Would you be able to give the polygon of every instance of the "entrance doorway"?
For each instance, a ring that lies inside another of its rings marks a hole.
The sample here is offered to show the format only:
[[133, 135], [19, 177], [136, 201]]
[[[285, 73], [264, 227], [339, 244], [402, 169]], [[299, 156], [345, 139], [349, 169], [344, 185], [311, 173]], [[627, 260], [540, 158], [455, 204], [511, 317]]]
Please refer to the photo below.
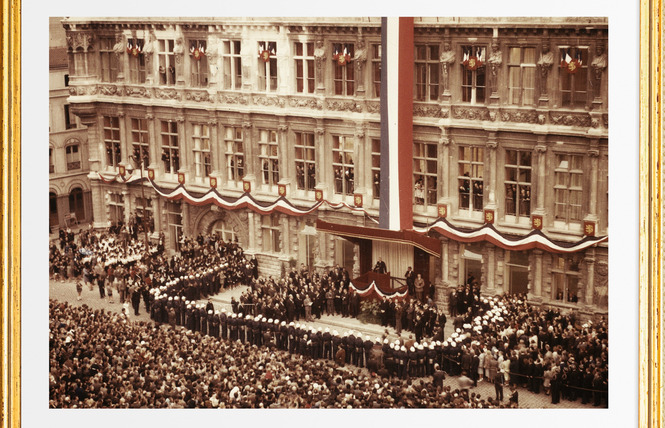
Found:
[[508, 288], [510, 293], [515, 294], [528, 293], [528, 285], [529, 259], [527, 251], [514, 251], [507, 253], [507, 262], [506, 262], [509, 272], [509, 281]]
[[463, 253], [464, 269], [464, 275], [461, 279], [465, 285], [468, 284], [469, 280], [478, 282], [482, 286], [481, 282], [482, 274], [482, 255], [471, 251], [465, 248]]

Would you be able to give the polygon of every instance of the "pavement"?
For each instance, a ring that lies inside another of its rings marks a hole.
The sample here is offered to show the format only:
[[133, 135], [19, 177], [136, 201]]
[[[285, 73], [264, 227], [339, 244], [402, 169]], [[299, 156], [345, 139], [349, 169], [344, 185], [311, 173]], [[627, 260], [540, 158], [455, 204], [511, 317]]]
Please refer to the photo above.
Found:
[[[49, 280], [49, 298], [61, 301], [65, 301], [74, 306], [80, 306], [84, 304], [94, 309], [102, 309], [120, 312], [123, 306], [119, 301], [117, 293], [113, 295], [114, 303], [109, 302], [108, 297], [104, 299], [100, 298], [98, 289], [95, 285], [92, 290], [84, 284], [81, 300], [77, 300], [75, 282]], [[331, 330], [337, 330], [340, 334], [348, 330], [358, 331], [373, 338], [379, 337], [387, 330], [390, 339], [396, 339], [398, 336], [393, 328], [388, 328], [374, 324], [364, 323], [354, 318], [344, 318], [340, 316], [324, 315], [320, 318], [306, 324], [316, 328], [320, 327], [324, 329], [328, 326]], [[540, 409], [547, 408], [567, 409], [578, 408], [595, 408], [591, 405], [582, 404], [580, 398], [576, 401], [569, 401], [563, 400], [554, 406], [551, 402], [551, 397], [544, 394], [535, 394], [523, 388], [518, 388], [519, 396], [519, 407]], [[233, 296], [237, 300], [246, 287], [240, 286], [222, 292], [210, 298], [216, 309], [231, 308], [230, 302]], [[481, 382], [470, 390], [484, 397], [495, 397], [494, 385], [488, 382]], [[152, 322], [142, 302], [138, 316], [134, 315], [133, 308], [129, 304], [126, 311], [130, 320], [136, 320]], [[458, 387], [457, 377], [447, 376], [443, 384], [454, 389]], [[452, 332], [452, 322], [447, 322], [445, 332], [447, 338]], [[506, 402], [510, 393], [508, 387], [504, 387], [504, 402]], [[408, 332], [403, 332], [402, 337], [408, 336]], [[208, 300], [200, 300], [201, 304]]]

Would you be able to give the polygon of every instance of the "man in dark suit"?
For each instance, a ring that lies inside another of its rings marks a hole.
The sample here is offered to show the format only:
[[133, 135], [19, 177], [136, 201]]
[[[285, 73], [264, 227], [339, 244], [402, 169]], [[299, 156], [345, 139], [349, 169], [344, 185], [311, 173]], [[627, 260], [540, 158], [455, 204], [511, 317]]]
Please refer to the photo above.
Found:
[[385, 262], [383, 262], [381, 257], [379, 257], [377, 262], [373, 270], [374, 272], [382, 274], [386, 274], [387, 272], [387, 268]]

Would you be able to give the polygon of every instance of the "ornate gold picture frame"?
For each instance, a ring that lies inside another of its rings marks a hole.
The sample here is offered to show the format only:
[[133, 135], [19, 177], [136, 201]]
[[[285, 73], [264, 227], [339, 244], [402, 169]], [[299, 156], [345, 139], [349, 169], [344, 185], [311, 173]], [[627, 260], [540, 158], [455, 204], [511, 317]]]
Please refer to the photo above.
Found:
[[[662, 211], [664, 202], [661, 195], [665, 187], [661, 173], [663, 165], [663, 115], [662, 92], [664, 82], [662, 73], [664, 36], [662, 30], [663, 0], [640, 0], [640, 109], [639, 120], [640, 132], [639, 261], [639, 398], [637, 427], [657, 428], [665, 426], [665, 394], [663, 390], [665, 375], [662, 364], [663, 346], [663, 259]], [[21, 154], [20, 150], [21, 134], [21, 0], [2, 0], [2, 57], [0, 65], [2, 76], [2, 159], [0, 163], [0, 188], [2, 211], [0, 215], [0, 231], [2, 254], [0, 258], [0, 356], [0, 425], [4, 427], [21, 427], [21, 287], [20, 278], [21, 256]]]

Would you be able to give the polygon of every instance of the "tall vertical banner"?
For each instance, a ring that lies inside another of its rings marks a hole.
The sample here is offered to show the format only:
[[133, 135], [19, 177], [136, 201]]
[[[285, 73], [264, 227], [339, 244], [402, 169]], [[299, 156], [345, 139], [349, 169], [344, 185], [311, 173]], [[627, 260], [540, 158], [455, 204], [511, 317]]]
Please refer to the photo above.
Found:
[[381, 86], [380, 103], [381, 119], [380, 196], [379, 228], [392, 230], [413, 230], [413, 87], [414, 59], [414, 19], [410, 17], [387, 18], [383, 17], [381, 29]]

